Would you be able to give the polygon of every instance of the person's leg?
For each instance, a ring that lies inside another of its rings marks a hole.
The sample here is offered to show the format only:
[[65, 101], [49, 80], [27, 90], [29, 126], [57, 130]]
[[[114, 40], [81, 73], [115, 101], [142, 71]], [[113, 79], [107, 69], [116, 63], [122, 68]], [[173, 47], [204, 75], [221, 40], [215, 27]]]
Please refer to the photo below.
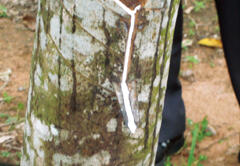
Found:
[[181, 56], [182, 29], [183, 25], [183, 13], [181, 3], [180, 5], [176, 25], [175, 29], [172, 49], [169, 74], [165, 99], [162, 119], [162, 123], [160, 131], [158, 149], [156, 159], [156, 164], [158, 164], [163, 158], [165, 154], [168, 147], [164, 147], [165, 144], [172, 140], [174, 141], [180, 139], [180, 142], [174, 142], [177, 144], [172, 145], [174, 150], [178, 150], [182, 146], [184, 142], [183, 138], [183, 134], [185, 130], [185, 109], [182, 97], [182, 90], [180, 82], [178, 78], [180, 68]]
[[240, 0], [215, 0], [216, 4], [216, 6], [219, 18], [220, 30], [223, 44], [224, 52], [227, 63], [228, 68], [234, 91], [238, 100], [239, 106], [240, 104]]
[[[227, 63], [228, 69], [232, 83], [234, 91], [238, 101], [238, 102], [240, 106], [240, 50], [239, 52], [240, 46], [240, 0], [215, 0], [217, 10], [219, 19], [220, 29], [222, 41], [223, 43], [224, 53]], [[239, 163], [240, 161], [240, 153], [239, 151], [238, 158]]]

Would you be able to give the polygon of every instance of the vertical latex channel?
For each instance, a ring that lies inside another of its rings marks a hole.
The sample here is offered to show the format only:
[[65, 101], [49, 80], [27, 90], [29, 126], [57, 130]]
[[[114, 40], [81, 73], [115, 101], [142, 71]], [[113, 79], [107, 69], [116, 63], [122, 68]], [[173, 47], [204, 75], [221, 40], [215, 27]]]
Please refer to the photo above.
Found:
[[135, 123], [130, 102], [130, 94], [129, 89], [126, 82], [127, 81], [128, 69], [128, 64], [131, 57], [130, 53], [131, 53], [132, 40], [135, 24], [135, 16], [137, 11], [141, 9], [141, 5], [139, 5], [133, 10], [132, 10], [129, 8], [119, 0], [113, 0], [131, 16], [131, 22], [128, 36], [127, 45], [125, 53], [124, 65], [123, 72], [122, 76], [121, 89], [123, 96], [124, 104], [126, 112], [128, 119], [128, 123], [127, 125], [131, 132], [134, 133], [137, 127], [136, 123]]

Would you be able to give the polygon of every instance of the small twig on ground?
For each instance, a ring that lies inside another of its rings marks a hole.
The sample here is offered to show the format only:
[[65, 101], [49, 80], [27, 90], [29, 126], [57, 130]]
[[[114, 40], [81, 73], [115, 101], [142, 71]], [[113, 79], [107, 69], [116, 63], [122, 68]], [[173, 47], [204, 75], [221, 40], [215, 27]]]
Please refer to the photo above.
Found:
[[0, 99], [0, 109], [1, 107], [3, 104], [3, 103]]
[[8, 126], [15, 125], [16, 125], [20, 123], [24, 122], [24, 119], [22, 119], [16, 122], [9, 123], [5, 124], [1, 124], [0, 127], [1, 128]]
[[0, 91], [2, 91], [7, 85], [9, 81], [5, 82], [4, 83], [0, 88]]
[[14, 146], [13, 146], [9, 144], [3, 144], [2, 147], [7, 148], [13, 150], [21, 151], [21, 148]]
[[14, 132], [12, 131], [2, 132], [1, 130], [0, 134], [0, 138], [1, 136], [10, 135]]
[[234, 136], [239, 135], [239, 132], [235, 132], [233, 133], [228, 135], [224, 137], [222, 137], [219, 139], [215, 141], [214, 141], [206, 147], [200, 149], [197, 151], [205, 151], [209, 149], [220, 142], [221, 140], [225, 140], [229, 138]]
[[10, 80], [10, 76], [12, 72], [12, 70], [11, 69], [7, 69], [7, 71], [3, 72], [0, 73], [0, 80], [4, 81], [4, 84], [0, 87], [0, 91], [2, 91], [7, 85]]

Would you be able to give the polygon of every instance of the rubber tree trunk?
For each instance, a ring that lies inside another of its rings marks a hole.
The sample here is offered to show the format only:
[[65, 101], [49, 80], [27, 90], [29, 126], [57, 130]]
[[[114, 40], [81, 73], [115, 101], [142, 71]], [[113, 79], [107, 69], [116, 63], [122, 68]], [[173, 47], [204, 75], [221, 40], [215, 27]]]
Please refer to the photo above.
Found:
[[121, 1], [132, 9], [141, 2], [142, 7], [136, 16], [136, 23], [131, 50], [131, 63], [127, 83], [134, 81], [137, 94], [133, 97], [137, 101], [140, 121], [135, 132], [131, 133], [124, 123], [122, 115], [113, 84], [120, 81], [123, 70], [124, 56], [130, 23], [130, 16], [112, 0], [39, 0], [36, 33], [32, 62], [29, 93], [27, 107], [24, 137], [23, 153], [20, 166], [56, 166], [60, 165], [99, 166], [150, 166], [154, 165], [157, 143], [161, 122], [161, 118], [168, 74], [173, 33], [179, 4], [179, 0], [149, 0], [144, 2], [127, 0]]

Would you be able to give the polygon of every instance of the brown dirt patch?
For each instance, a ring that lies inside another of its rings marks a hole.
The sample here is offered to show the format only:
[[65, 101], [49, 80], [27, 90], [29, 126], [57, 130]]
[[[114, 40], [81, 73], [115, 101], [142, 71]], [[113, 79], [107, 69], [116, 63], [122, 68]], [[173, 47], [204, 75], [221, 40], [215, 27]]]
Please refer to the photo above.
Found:
[[[9, 81], [7, 85], [0, 93], [0, 98], [3, 98], [3, 93], [7, 93], [7, 95], [13, 97], [10, 103], [0, 102], [0, 114], [10, 115], [12, 118], [17, 116], [18, 104], [24, 104], [24, 109], [19, 112], [20, 117], [24, 117], [25, 113], [26, 104], [29, 78], [30, 62], [32, 49], [33, 45], [33, 33], [28, 31], [20, 24], [15, 23], [8, 19], [0, 19], [0, 73], [6, 71], [7, 69], [11, 69], [12, 73]], [[15, 163], [18, 158], [16, 153], [22, 145], [23, 132], [22, 127], [24, 125], [15, 126], [19, 129], [9, 130], [10, 126], [2, 127], [0, 129], [0, 137], [5, 136], [13, 136], [13, 139], [9, 139], [8, 143], [0, 144], [0, 150], [1, 154], [0, 157], [0, 161], [8, 162], [10, 161]], [[8, 117], [0, 117], [0, 126], [6, 124]], [[3, 157], [3, 152], [10, 152], [9, 157]], [[4, 82], [0, 80], [0, 88]], [[10, 146], [7, 148], [2, 146]]]

